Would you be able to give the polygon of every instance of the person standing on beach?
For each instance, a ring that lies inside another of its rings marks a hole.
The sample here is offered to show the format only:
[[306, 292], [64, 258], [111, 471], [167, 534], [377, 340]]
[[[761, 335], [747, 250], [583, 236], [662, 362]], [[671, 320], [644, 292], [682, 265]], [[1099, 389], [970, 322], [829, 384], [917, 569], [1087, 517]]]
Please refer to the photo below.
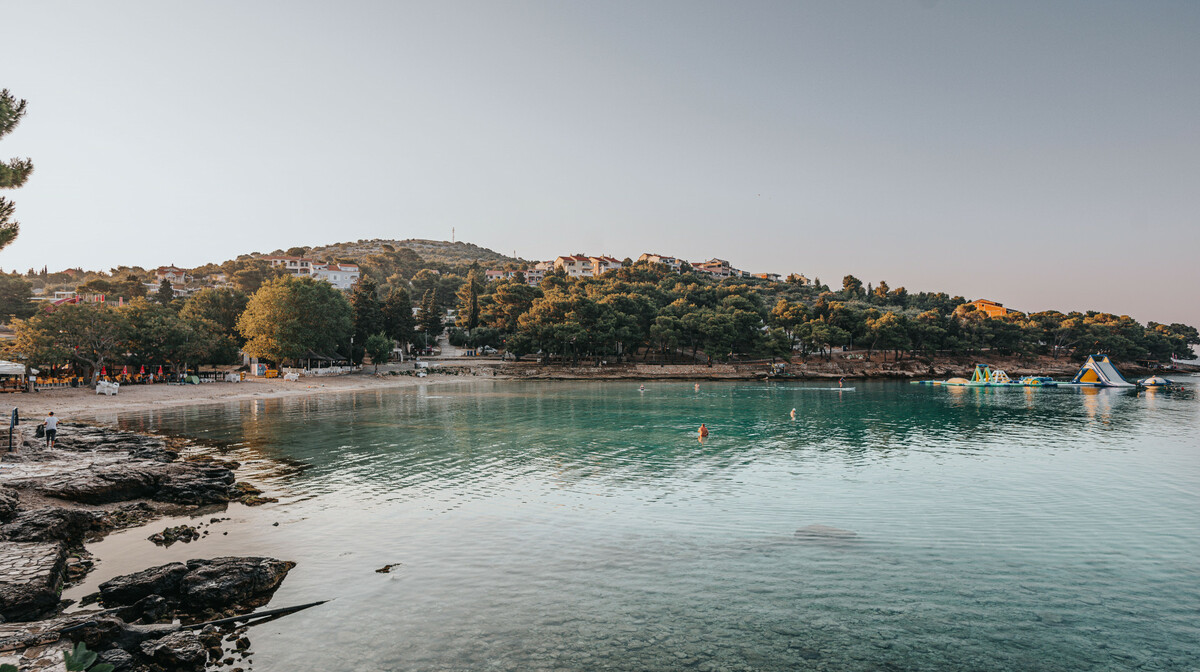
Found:
[[43, 423], [47, 447], [52, 448], [54, 447], [56, 436], [56, 430], [58, 419], [51, 410]]

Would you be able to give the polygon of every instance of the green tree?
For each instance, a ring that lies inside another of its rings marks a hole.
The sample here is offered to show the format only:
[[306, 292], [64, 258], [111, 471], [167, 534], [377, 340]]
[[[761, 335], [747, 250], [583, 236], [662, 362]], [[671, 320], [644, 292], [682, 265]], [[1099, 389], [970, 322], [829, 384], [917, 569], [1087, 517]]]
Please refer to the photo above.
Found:
[[136, 299], [121, 310], [129, 326], [125, 348], [131, 363], [146, 365], [168, 363], [175, 372], [186, 372], [190, 363], [210, 363], [210, 357], [218, 348], [217, 335], [212, 332], [206, 321], [185, 319], [169, 307], [143, 299]]
[[862, 282], [853, 275], [846, 275], [843, 279], [842, 297], [847, 300], [857, 298], [862, 294], [863, 288]]
[[32, 316], [36, 309], [31, 299], [33, 288], [32, 283], [17, 273], [0, 273], [0, 323], [7, 324], [13, 319], [22, 319]]
[[394, 288], [389, 294], [382, 307], [385, 332], [393, 339], [403, 345], [412, 343], [415, 324], [410, 296], [404, 288]]
[[480, 276], [478, 268], [476, 267], [471, 269], [466, 280], [459, 289], [457, 293], [458, 299], [458, 318], [456, 322], [457, 326], [464, 328], [469, 334], [480, 324], [480, 309], [479, 296], [484, 287], [484, 281]]
[[393, 340], [386, 334], [382, 333], [376, 333], [368, 336], [365, 343], [365, 352], [369, 356], [374, 367], [374, 371], [378, 372], [379, 363], [386, 363], [391, 355], [394, 344]]
[[507, 333], [517, 332], [519, 318], [531, 308], [534, 300], [541, 295], [541, 290], [514, 279], [497, 282], [493, 292], [489, 296], [487, 301], [481, 307], [481, 320], [483, 324]]
[[248, 295], [254, 293], [267, 281], [273, 278], [287, 275], [286, 271], [281, 268], [274, 267], [267, 261], [260, 259], [241, 259], [236, 261], [226, 263], [223, 267], [231, 283], [237, 288]]
[[352, 308], [342, 293], [327, 283], [308, 278], [283, 276], [268, 281], [250, 298], [247, 307], [238, 320], [238, 331], [246, 340], [243, 350], [249, 355], [280, 364], [301, 359], [311, 351], [320, 353], [335, 352], [345, 344], [353, 332]]
[[174, 299], [174, 293], [172, 285], [169, 280], [164, 278], [160, 283], [159, 287], [155, 295], [155, 301], [162, 305], [169, 305]]
[[[0, 139], [12, 132], [26, 113], [26, 100], [16, 100], [6, 88], [5, 89], [0, 92]], [[0, 161], [0, 189], [12, 189], [21, 187], [26, 181], [33, 170], [33, 165], [30, 159], [13, 158], [7, 163]], [[19, 223], [11, 218], [16, 206], [10, 201], [0, 196], [0, 251], [17, 238], [19, 231]]]
[[22, 360], [32, 365], [73, 361], [87, 365], [92, 369], [92, 385], [96, 382], [101, 368], [125, 351], [126, 341], [129, 325], [123, 314], [102, 304], [80, 303], [57, 306], [53, 311], [36, 314], [28, 320], [18, 321], [14, 324], [16, 335], [14, 350], [20, 353]]
[[443, 330], [442, 310], [436, 303], [436, 289], [430, 289], [425, 292], [416, 317], [417, 324], [424, 337], [424, 343], [428, 347], [430, 338], [436, 340]]
[[208, 288], [194, 294], [185, 301], [180, 311], [181, 317], [194, 322], [204, 321], [210, 324], [210, 330], [220, 335], [233, 339], [239, 348], [244, 341], [237, 329], [238, 319], [247, 306], [250, 297], [236, 288], [226, 287], [224, 288]]
[[375, 281], [369, 277], [363, 277], [355, 284], [351, 294], [350, 303], [353, 309], [354, 335], [351, 357], [355, 363], [361, 364], [366, 353], [366, 341], [370, 335], [379, 333], [385, 330], [384, 316], [381, 304], [377, 296], [378, 287]]

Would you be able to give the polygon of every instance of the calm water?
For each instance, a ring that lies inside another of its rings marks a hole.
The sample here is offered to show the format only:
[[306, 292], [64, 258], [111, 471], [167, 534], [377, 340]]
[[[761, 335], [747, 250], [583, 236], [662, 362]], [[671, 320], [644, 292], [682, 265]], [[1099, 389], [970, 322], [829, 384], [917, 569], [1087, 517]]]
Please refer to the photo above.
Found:
[[[231, 456], [246, 461], [282, 503], [257, 509], [238, 507], [202, 541], [161, 550], [144, 541], [145, 529], [114, 535], [94, 549], [103, 562], [84, 592], [120, 568], [231, 552], [267, 554], [300, 562], [274, 600], [275, 606], [335, 597], [323, 606], [254, 630], [254, 670], [794, 670], [1198, 670], [1200, 658], [1200, 404], [1192, 392], [1147, 395], [1121, 391], [939, 389], [896, 383], [856, 383], [853, 391], [820, 390], [816, 383], [776, 384], [652, 383], [640, 394], [635, 383], [479, 383], [308, 399], [274, 400], [131, 415], [120, 420], [125, 427], [181, 433], [229, 443]], [[816, 523], [855, 533], [853, 537], [797, 538], [795, 530]], [[694, 434], [701, 421], [714, 431], [702, 445]], [[402, 563], [389, 575], [373, 571], [388, 563]]]

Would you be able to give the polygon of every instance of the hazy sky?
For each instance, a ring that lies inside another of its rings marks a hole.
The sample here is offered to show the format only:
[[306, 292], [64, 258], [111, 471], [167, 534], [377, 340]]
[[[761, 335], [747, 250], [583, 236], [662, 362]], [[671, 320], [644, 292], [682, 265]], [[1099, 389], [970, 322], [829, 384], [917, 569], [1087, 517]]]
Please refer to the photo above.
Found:
[[27, 186], [12, 193], [23, 233], [0, 257], [3, 269], [193, 265], [250, 252], [368, 238], [451, 237], [537, 260], [575, 251], [624, 257], [651, 251], [697, 260], [718, 256], [750, 271], [803, 272], [836, 287], [845, 273], [896, 286], [991, 298], [1021, 310], [1093, 309], [1130, 314], [1142, 320], [1200, 322], [1200, 2], [916, 2], [328, 2], [39, 2], [4, 3], [0, 86], [29, 101], [28, 117], [0, 146], [0, 157], [30, 156], [37, 167]]

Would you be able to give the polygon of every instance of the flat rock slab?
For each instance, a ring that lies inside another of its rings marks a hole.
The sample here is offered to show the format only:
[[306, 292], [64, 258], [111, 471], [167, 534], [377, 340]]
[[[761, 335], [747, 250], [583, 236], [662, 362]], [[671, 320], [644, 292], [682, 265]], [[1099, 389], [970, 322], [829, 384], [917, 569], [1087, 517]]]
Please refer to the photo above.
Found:
[[16, 542], [0, 542], [0, 615], [7, 621], [33, 620], [53, 611], [59, 600], [59, 591], [62, 585], [66, 558], [66, 547], [60, 543]]
[[144, 498], [184, 504], [208, 504], [228, 502], [229, 491], [235, 480], [233, 472], [227, 468], [193, 463], [167, 463], [147, 461], [129, 462], [94, 466], [65, 473], [44, 479], [35, 488], [43, 495], [71, 501], [92, 504], [102, 504]]

